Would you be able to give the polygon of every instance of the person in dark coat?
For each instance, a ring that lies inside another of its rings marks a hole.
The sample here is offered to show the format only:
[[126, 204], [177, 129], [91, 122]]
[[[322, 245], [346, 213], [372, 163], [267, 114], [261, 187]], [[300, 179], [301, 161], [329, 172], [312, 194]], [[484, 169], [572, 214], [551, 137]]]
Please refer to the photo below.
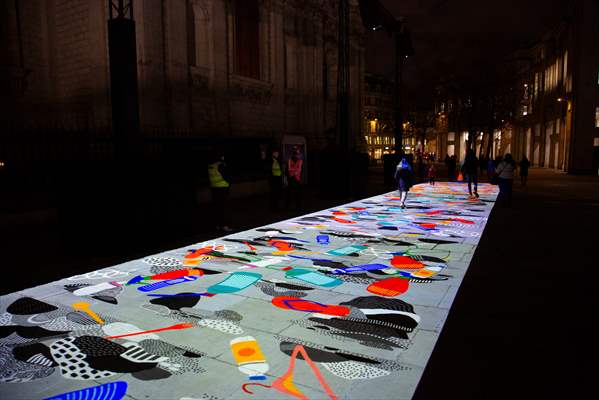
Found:
[[513, 159], [509, 153], [504, 156], [503, 161], [500, 162], [495, 171], [498, 177], [499, 194], [497, 200], [501, 200], [504, 207], [510, 207], [511, 203], [512, 192], [513, 182], [513, 178], [514, 172], [516, 168], [516, 164]]
[[[461, 170], [462, 174], [467, 175], [468, 188], [470, 196], [474, 196], [479, 197], [477, 190], [478, 186], [478, 175], [479, 161], [475, 154], [474, 150], [469, 149], [467, 153], [463, 164]], [[472, 188], [472, 184], [474, 184], [474, 193]]]
[[401, 204], [401, 208], [405, 208], [405, 204], [407, 197], [408, 192], [413, 185], [413, 181], [414, 179], [412, 169], [411, 167], [405, 158], [402, 158], [401, 162], [397, 166], [395, 174], [395, 178], [398, 184], [398, 190], [400, 193]]
[[528, 174], [529, 166], [530, 168], [530, 163], [526, 156], [523, 156], [523, 157], [519, 164], [520, 170], [520, 177], [521, 183], [524, 187], [526, 185]]
[[455, 179], [455, 175], [457, 163], [456, 155], [452, 155], [449, 159], [448, 166], [448, 181], [454, 181]]

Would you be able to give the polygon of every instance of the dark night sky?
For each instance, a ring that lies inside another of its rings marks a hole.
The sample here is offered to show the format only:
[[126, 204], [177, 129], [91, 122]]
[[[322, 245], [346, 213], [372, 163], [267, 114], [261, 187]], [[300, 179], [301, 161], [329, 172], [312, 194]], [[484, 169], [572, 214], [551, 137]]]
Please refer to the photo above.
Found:
[[[412, 101], [421, 104], [429, 103], [432, 98], [432, 89], [441, 77], [450, 74], [458, 76], [475, 76], [484, 72], [486, 64], [497, 62], [514, 50], [528, 46], [540, 39], [543, 34], [559, 23], [565, 12], [567, 0], [424, 0], [379, 0], [396, 17], [403, 17], [412, 34], [412, 41], [417, 54], [407, 61], [404, 72], [404, 81]], [[367, 32], [366, 68], [368, 72], [381, 74], [392, 78], [394, 69], [393, 42], [384, 32]]]

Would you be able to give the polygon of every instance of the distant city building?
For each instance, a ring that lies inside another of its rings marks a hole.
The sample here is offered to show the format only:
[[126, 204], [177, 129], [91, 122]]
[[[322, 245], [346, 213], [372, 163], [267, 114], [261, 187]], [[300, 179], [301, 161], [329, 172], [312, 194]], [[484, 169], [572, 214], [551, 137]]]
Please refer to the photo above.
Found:
[[374, 163], [381, 163], [383, 154], [390, 154], [394, 152], [395, 141], [394, 130], [394, 112], [393, 83], [382, 76], [371, 74], [366, 74], [365, 77], [362, 130], [367, 147], [370, 160]]
[[599, 45], [599, 26], [595, 18], [599, 13], [599, 2], [587, 0], [573, 1], [570, 17], [561, 26], [545, 35], [541, 41], [528, 50], [527, 58], [528, 62], [521, 69], [519, 84], [521, 91], [520, 100], [513, 121], [513, 136], [506, 138], [500, 137], [501, 143], [505, 141], [517, 158], [527, 156], [534, 165], [577, 173], [597, 172], [599, 160], [599, 55], [597, 49]]
[[[310, 150], [321, 150], [327, 146], [335, 129], [337, 108], [338, 1], [296, 0], [178, 0], [160, 1], [136, 0], [132, 13], [135, 20], [140, 127], [145, 154], [157, 151], [165, 141], [174, 139], [201, 140], [224, 136], [232, 144], [235, 138], [258, 138], [277, 141], [284, 134], [305, 136]], [[2, 158], [17, 159], [25, 153], [41, 153], [30, 157], [72, 158], [73, 154], [82, 154], [79, 148], [71, 148], [52, 136], [58, 132], [82, 132], [76, 135], [92, 158], [109, 158], [112, 151], [109, 55], [107, 27], [108, 13], [107, 1], [6, 1], [0, 6], [7, 43], [0, 51], [3, 55], [2, 77], [6, 88], [0, 95], [4, 112], [1, 120], [9, 135]], [[364, 38], [357, 0], [350, 0], [350, 8], [350, 143], [360, 145], [362, 119], [361, 104], [364, 70]], [[44, 131], [44, 145], [35, 140], [22, 140], [24, 130], [33, 132], [31, 138]]]
[[[526, 156], [534, 166], [557, 169], [573, 173], [597, 173], [599, 166], [599, 53], [596, 49], [599, 45], [599, 26], [593, 16], [599, 15], [599, 3], [591, 0], [575, 0], [571, 4], [563, 23], [529, 48], [514, 52], [501, 67], [513, 72], [510, 79], [500, 83], [503, 87], [493, 93], [495, 98], [482, 105], [468, 92], [461, 91], [449, 82], [438, 88], [435, 110], [436, 116], [435, 129], [438, 153], [453, 155], [462, 160], [469, 145], [474, 147], [479, 154], [495, 157], [510, 153], [518, 160]], [[484, 120], [476, 119], [481, 115], [489, 116]]]

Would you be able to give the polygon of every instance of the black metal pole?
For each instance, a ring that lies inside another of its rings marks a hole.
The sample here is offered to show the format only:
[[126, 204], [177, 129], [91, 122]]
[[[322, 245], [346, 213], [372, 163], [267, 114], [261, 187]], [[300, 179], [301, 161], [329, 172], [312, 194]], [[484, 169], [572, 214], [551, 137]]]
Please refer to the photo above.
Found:
[[349, 0], [339, 0], [339, 20], [338, 43], [338, 78], [337, 87], [338, 91], [337, 95], [338, 99], [337, 144], [342, 152], [346, 155], [349, 151], [350, 144], [349, 135]]
[[[340, 165], [352, 165], [351, 160], [352, 139], [350, 133], [350, 125], [349, 82], [349, 53], [350, 49], [349, 40], [349, 19], [350, 13], [349, 4], [349, 0], [339, 0], [338, 43], [338, 70], [337, 93], [337, 136], [336, 144], [338, 151], [337, 158], [338, 156]], [[338, 190], [342, 193], [351, 195], [352, 191], [352, 177], [354, 169], [350, 168], [348, 174], [341, 179], [337, 179], [340, 186]]]
[[[140, 125], [139, 114], [135, 23], [133, 19], [132, 8], [132, 0], [128, 0], [127, 4], [120, 0], [116, 3], [112, 0], [109, 3], [109, 15], [113, 16], [108, 21], [108, 36], [110, 80], [112, 115], [112, 125], [115, 141], [115, 154], [117, 159], [126, 160], [138, 153], [138, 138]], [[112, 12], [116, 10], [116, 15]]]
[[403, 99], [401, 94], [402, 90], [402, 83], [403, 61], [401, 33], [399, 32], [394, 33], [395, 39], [395, 97], [394, 95], [395, 103], [395, 152], [398, 156], [403, 154], [403, 109]]

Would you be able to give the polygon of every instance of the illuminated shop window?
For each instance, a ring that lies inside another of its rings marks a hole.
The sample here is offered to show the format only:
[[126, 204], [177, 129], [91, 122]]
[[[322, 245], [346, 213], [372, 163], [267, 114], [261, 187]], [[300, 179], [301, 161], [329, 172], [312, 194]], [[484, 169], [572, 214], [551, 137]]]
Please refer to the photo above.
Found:
[[595, 127], [599, 127], [599, 107], [596, 107], [595, 112]]

